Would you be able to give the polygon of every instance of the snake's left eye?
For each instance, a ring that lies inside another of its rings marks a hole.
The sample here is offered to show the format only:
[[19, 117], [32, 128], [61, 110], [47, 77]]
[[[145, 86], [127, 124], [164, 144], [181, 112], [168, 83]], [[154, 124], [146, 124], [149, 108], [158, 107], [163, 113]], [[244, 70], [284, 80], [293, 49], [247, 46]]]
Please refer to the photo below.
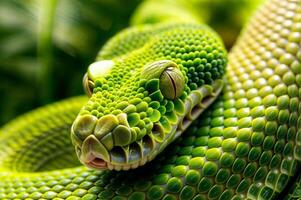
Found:
[[145, 66], [144, 67], [142, 71], [141, 77], [144, 79], [150, 80], [156, 78], [160, 79], [159, 80], [159, 87], [161, 92], [165, 98], [170, 99], [175, 99], [179, 97], [183, 92], [185, 85], [185, 79], [182, 72], [181, 71], [178, 67], [176, 63], [170, 60], [159, 60], [161, 61], [156, 61]]
[[182, 93], [184, 89], [184, 78], [181, 71], [177, 68], [173, 67], [168, 67], [168, 68], [164, 70], [159, 79], [160, 81], [160, 89], [162, 93], [166, 98], [171, 99], [175, 99], [179, 97]]

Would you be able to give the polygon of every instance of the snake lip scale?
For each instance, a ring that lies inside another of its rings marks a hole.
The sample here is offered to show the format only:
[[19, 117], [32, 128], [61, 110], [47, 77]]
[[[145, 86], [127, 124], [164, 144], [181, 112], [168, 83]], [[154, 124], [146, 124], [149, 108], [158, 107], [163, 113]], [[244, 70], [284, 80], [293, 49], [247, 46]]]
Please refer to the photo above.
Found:
[[[81, 149], [86, 148], [88, 149], [85, 156], [80, 157], [80, 161], [85, 165], [90, 168], [96, 169], [100, 169], [121, 170], [125, 170], [134, 169], [152, 160], [163, 150], [164, 150], [169, 143], [171, 143], [167, 141], [172, 141], [179, 137], [183, 131], [185, 131], [194, 120], [213, 102], [221, 91], [223, 87], [223, 79], [217, 79], [210, 85], [205, 85], [191, 92], [184, 102], [184, 113], [178, 113], [177, 121], [173, 122], [169, 133], [167, 138], [163, 141], [156, 142], [155, 139], [150, 137], [148, 138], [151, 142], [150, 150], [151, 154], [149, 153], [141, 156], [143, 159], [136, 162], [128, 163], [111, 163], [111, 159], [108, 160], [104, 158], [104, 156], [93, 149], [97, 145], [101, 145], [102, 150], [104, 148], [104, 144], [103, 146], [96, 137], [92, 136], [87, 137], [84, 141], [82, 145]], [[156, 135], [158, 124], [154, 122], [153, 131], [154, 135]], [[75, 128], [71, 128], [72, 132], [71, 136], [74, 137]]]
[[100, 158], [97, 157], [93, 155], [93, 158], [91, 158], [91, 161], [85, 162], [85, 166], [86, 165], [91, 168], [98, 169], [105, 169], [107, 168], [106, 163], [105, 161]]

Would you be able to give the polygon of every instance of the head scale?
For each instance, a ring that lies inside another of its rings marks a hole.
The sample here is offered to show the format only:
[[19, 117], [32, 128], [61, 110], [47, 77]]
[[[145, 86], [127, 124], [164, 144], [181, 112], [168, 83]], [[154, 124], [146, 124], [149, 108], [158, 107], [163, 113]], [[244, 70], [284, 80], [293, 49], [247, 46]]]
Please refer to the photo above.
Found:
[[[171, 24], [152, 28], [146, 26], [144, 29], [130, 29], [121, 33], [108, 43], [100, 55], [101, 60], [90, 65], [84, 79], [84, 87], [87, 94], [90, 98], [79, 114], [72, 127], [71, 137], [80, 161], [91, 168], [101, 169], [106, 168], [120, 170], [132, 169], [142, 165], [151, 160], [171, 142], [180, 135], [193, 119], [197, 117], [212, 100], [215, 92], [221, 88], [222, 83], [221, 79], [226, 62], [226, 54], [222, 44], [217, 36], [204, 26]], [[122, 48], [119, 44], [125, 41], [133, 45]]]

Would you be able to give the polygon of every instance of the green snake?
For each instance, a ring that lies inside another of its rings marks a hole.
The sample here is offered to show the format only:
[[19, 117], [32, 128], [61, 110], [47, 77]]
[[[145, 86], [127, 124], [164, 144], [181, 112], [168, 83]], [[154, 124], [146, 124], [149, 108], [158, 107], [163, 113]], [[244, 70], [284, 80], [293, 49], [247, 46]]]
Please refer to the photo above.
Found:
[[297, 175], [301, 158], [301, 106], [300, 102], [301, 88], [301, 2], [297, 0], [269, 0], [257, 13], [246, 27], [228, 56], [219, 37], [209, 27], [193, 22], [175, 21], [136, 26], [125, 30], [115, 36], [102, 48], [95, 62], [90, 65], [84, 78], [84, 87], [89, 97], [75, 97], [40, 108], [17, 118], [0, 128], [0, 199], [112, 199], [119, 200], [162, 199], [166, 200], [181, 199], [268, 199], [277, 198], [296, 199], [301, 198], [300, 179]]

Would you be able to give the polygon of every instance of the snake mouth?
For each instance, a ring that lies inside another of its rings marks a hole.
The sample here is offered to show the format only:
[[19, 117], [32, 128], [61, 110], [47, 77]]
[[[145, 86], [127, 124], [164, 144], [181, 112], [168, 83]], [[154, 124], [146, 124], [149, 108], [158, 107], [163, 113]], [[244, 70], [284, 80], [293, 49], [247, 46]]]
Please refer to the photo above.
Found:
[[156, 155], [160, 153], [171, 141], [180, 136], [183, 131], [188, 127], [190, 123], [200, 115], [214, 100], [223, 87], [223, 80], [218, 80], [211, 85], [205, 85], [195, 90], [191, 91], [191, 93], [184, 102], [180, 101], [177, 106], [176, 117], [167, 114], [164, 119], [169, 122], [154, 121], [148, 133], [136, 141], [137, 135], [142, 130], [131, 127], [128, 121], [128, 117], [126, 113], [121, 113], [116, 116], [111, 114], [103, 116], [99, 119], [92, 115], [86, 115], [78, 116], [71, 128], [71, 138], [76, 150], [77, 155], [81, 163], [90, 168], [101, 170], [105, 169], [116, 170], [125, 170], [134, 169], [154, 159]]
[[85, 161], [85, 165], [91, 168], [98, 169], [107, 169], [107, 162], [104, 161], [104, 160], [93, 155], [91, 155], [92, 159], [90, 161], [86, 162]]
[[78, 156], [80, 161], [85, 165], [90, 168], [97, 169], [107, 169], [107, 161], [105, 160], [109, 160], [108, 157], [109, 156], [107, 151], [103, 145], [104, 144], [100, 143], [94, 135], [91, 135], [86, 138], [81, 146], [77, 151]]

